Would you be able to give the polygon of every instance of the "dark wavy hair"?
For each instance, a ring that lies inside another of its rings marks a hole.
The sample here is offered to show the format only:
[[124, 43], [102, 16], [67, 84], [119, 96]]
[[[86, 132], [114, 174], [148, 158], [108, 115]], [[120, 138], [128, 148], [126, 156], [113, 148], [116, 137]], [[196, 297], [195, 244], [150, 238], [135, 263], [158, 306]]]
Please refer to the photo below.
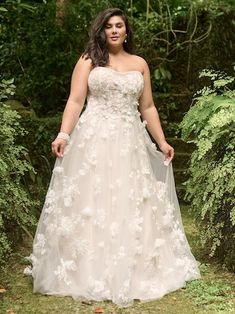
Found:
[[126, 27], [126, 33], [127, 35], [126, 40], [128, 41], [123, 43], [123, 48], [126, 52], [131, 53], [133, 52], [133, 34], [127, 18], [123, 11], [118, 8], [109, 8], [99, 13], [99, 14], [94, 21], [90, 29], [89, 36], [89, 40], [85, 49], [83, 55], [86, 59], [90, 58], [92, 62], [92, 67], [101, 66], [106, 66], [109, 62], [109, 56], [107, 44], [105, 31], [105, 27], [109, 19], [114, 16], [120, 16], [124, 22]]

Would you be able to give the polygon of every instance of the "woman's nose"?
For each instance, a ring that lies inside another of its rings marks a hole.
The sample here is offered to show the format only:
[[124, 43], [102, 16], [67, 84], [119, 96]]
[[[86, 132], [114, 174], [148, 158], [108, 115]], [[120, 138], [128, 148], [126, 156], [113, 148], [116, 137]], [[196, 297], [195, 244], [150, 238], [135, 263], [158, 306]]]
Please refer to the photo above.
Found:
[[117, 31], [116, 26], [113, 26], [112, 31], [112, 33], [117, 33]]

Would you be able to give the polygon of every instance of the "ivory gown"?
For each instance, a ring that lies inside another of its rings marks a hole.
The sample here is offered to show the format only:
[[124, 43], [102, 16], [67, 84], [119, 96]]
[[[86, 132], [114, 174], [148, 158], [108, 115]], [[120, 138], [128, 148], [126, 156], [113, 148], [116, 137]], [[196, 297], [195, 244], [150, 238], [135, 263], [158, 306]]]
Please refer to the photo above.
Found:
[[68, 296], [81, 300], [111, 300], [120, 307], [133, 305], [133, 298], [146, 301], [160, 298], [167, 293], [183, 287], [186, 281], [200, 278], [198, 263], [192, 255], [183, 229], [180, 212], [175, 190], [172, 165], [164, 166], [164, 157], [152, 142], [145, 128], [146, 122], [141, 122], [138, 106], [138, 100], [143, 89], [143, 77], [140, 71], [119, 72], [105, 67], [96, 67], [90, 73], [88, 81], [88, 91], [87, 106], [71, 134], [71, 139], [62, 159], [57, 158], [52, 177], [33, 243], [33, 251], [30, 257], [33, 265], [32, 274], [34, 281], [34, 291], [44, 294]]

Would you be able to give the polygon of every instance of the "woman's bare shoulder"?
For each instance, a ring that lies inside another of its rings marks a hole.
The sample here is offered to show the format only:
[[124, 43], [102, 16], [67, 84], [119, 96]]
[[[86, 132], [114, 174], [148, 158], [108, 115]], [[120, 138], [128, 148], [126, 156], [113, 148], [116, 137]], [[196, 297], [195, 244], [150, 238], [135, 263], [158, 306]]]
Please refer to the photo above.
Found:
[[136, 67], [140, 68], [142, 71], [143, 73], [147, 67], [148, 69], [148, 65], [146, 61], [143, 57], [136, 55], [131, 55], [132, 61], [132, 62], [136, 64]]
[[147, 64], [146, 60], [142, 57], [137, 55], [131, 55], [132, 61], [138, 63], [136, 64], [145, 65]]

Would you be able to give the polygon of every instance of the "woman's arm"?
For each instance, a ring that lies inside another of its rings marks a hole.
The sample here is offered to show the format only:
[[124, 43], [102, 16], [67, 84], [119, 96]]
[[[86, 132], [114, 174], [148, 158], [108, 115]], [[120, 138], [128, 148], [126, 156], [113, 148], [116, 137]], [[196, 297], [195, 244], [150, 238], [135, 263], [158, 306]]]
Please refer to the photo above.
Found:
[[153, 100], [152, 93], [149, 68], [144, 59], [143, 62], [144, 89], [139, 101], [139, 107], [141, 115], [143, 120], [146, 120], [147, 124], [147, 128], [163, 153], [164, 153], [165, 157], [169, 161], [173, 159], [174, 155], [174, 149], [166, 141], [161, 125], [158, 113]]
[[[87, 87], [88, 77], [91, 70], [91, 62], [88, 58], [86, 61], [84, 57], [80, 57], [74, 69], [72, 74], [70, 94], [63, 113], [62, 121], [60, 131], [69, 135], [72, 131], [76, 124], [79, 118], [81, 112], [84, 105], [87, 94]], [[58, 157], [63, 157], [64, 149], [67, 143], [65, 139], [60, 138], [56, 138], [52, 143], [52, 152]]]

